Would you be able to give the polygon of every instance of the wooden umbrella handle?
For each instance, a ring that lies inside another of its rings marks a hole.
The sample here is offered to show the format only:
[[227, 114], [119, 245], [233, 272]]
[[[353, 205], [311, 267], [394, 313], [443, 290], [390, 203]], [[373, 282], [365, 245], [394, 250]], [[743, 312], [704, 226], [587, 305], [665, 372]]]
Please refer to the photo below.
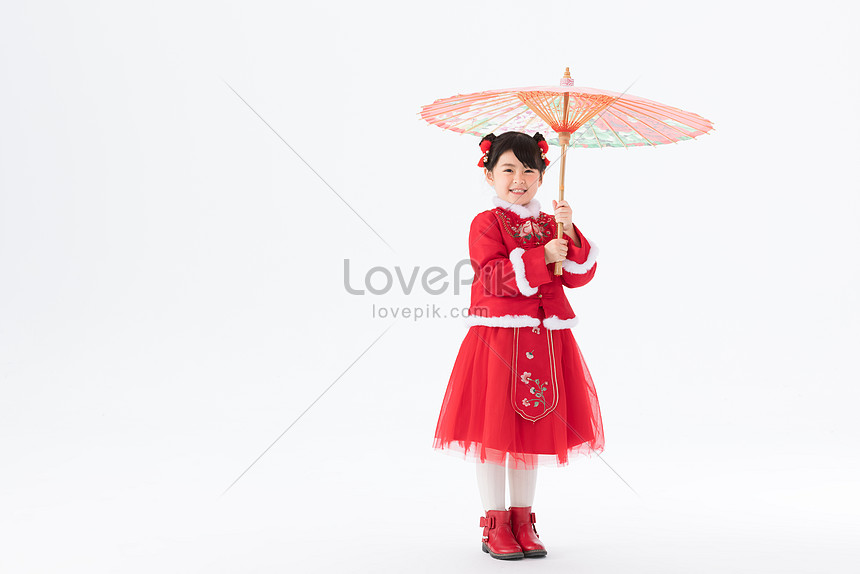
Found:
[[[559, 203], [564, 199], [564, 179], [566, 163], [566, 152], [570, 139], [570, 132], [558, 132], [558, 139], [561, 144], [562, 149], [561, 156], [561, 162], [559, 178]], [[562, 275], [562, 261], [557, 261], [554, 265], [554, 275], [558, 276]], [[563, 224], [557, 221], [557, 239], [563, 238]], [[565, 94], [565, 111], [567, 107], [567, 94]]]
[[[554, 275], [559, 277], [562, 273], [562, 261], [557, 261], [554, 265]], [[557, 222], [557, 239], [561, 239], [563, 235], [563, 224]]]

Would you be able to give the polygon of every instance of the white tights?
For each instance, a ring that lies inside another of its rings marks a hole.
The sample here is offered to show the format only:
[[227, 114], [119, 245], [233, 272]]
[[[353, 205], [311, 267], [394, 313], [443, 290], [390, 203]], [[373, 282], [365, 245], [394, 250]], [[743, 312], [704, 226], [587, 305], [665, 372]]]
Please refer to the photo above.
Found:
[[[505, 466], [487, 462], [478, 461], [476, 465], [478, 486], [484, 510], [506, 510], [505, 503]], [[507, 468], [508, 481], [510, 485], [510, 506], [524, 507], [533, 505], [536, 486], [537, 468], [531, 469], [519, 469], [513, 468], [513, 461], [509, 457]]]

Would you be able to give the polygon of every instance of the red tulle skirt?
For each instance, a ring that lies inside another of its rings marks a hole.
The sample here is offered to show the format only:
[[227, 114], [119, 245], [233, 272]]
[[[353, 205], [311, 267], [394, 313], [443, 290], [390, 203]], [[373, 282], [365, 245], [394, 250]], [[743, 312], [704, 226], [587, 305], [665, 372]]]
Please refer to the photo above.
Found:
[[[599, 403], [590, 374], [570, 329], [554, 330], [547, 335], [545, 329], [472, 326], [462, 343], [451, 374], [438, 420], [433, 447], [469, 459], [521, 468], [534, 468], [540, 465], [565, 466], [572, 456], [597, 454], [603, 450], [604, 438]], [[540, 406], [531, 387], [536, 387], [538, 397], [543, 396], [548, 400]], [[543, 344], [547, 353], [533, 349]]]

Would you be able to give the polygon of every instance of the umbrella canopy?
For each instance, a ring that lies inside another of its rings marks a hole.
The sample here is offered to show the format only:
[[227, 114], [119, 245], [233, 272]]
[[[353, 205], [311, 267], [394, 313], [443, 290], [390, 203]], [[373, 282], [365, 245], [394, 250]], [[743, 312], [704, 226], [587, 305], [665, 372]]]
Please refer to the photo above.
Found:
[[712, 123], [699, 115], [633, 95], [585, 87], [574, 86], [568, 70], [561, 86], [538, 86], [493, 90], [441, 99], [422, 107], [419, 116], [429, 123], [459, 133], [466, 133], [481, 137], [489, 133], [499, 134], [508, 131], [519, 131], [527, 133], [541, 132], [550, 145], [561, 145], [557, 133], [573, 133], [568, 146], [586, 148], [624, 147], [666, 144], [692, 139], [713, 129]]

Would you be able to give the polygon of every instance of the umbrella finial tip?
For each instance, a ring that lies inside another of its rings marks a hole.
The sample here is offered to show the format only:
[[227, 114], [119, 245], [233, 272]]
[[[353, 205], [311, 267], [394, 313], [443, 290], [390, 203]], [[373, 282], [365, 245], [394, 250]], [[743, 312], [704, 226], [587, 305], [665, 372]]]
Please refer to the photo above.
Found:
[[570, 74], [569, 67], [565, 67], [565, 72], [560, 82], [560, 86], [573, 86], [574, 82]]

